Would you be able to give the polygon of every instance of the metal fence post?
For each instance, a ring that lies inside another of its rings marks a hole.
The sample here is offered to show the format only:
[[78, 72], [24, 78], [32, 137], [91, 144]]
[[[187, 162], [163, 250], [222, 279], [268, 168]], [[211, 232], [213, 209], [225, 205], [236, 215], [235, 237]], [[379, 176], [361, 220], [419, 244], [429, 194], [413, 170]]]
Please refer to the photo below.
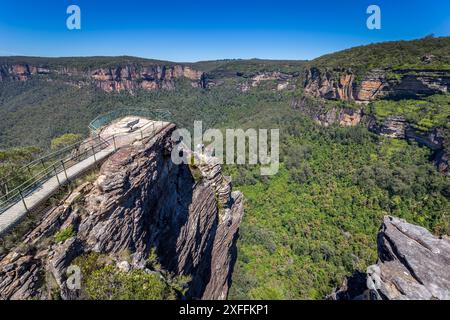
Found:
[[53, 165], [53, 170], [54, 168], [55, 175], [57, 179], [59, 186], [61, 186], [61, 183], [59, 179], [57, 171], [55, 165]]
[[8, 195], [9, 191], [8, 186], [6, 182], [4, 182], [4, 196], [6, 200], [8, 199]]
[[62, 159], [61, 162], [65, 175], [65, 176], [67, 180], [68, 182], [69, 180], [66, 169], [64, 163], [64, 162]]
[[19, 193], [21, 197], [21, 199], [25, 208], [25, 210], [28, 212], [29, 211], [27, 206], [25, 202], [25, 200], [23, 196], [22, 192], [19, 188]]
[[115, 137], [115, 135], [114, 133], [112, 137], [113, 137], [114, 150], [116, 151], [117, 149]]
[[42, 158], [41, 157], [40, 161], [45, 171], [47, 169]]
[[141, 141], [143, 138], [143, 132], [144, 131], [140, 130], [141, 137]]
[[95, 153], [94, 146], [91, 147], [92, 149], [94, 159], [94, 163], [96, 163], [97, 162]]

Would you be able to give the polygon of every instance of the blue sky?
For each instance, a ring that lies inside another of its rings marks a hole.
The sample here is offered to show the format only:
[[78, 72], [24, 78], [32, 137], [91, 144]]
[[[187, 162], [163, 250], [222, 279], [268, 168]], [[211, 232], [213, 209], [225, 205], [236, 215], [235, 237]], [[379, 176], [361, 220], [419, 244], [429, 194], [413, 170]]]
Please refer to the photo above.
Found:
[[[237, 0], [217, 1], [210, 0], [180, 1], [168, 0], [126, 1], [108, 0], [2, 0], [0, 4], [0, 55], [70, 56], [113, 55], [129, 55], [176, 61], [192, 61], [233, 58], [309, 59], [328, 53], [358, 45], [389, 40], [420, 38], [433, 32], [436, 36], [450, 36], [450, 0], [397, 0], [289, 1], [285, 0], [267, 1], [263, 0], [255, 1]], [[372, 4], [380, 5], [382, 15], [382, 30], [368, 30], [366, 26], [366, 8]], [[81, 8], [81, 30], [68, 30], [66, 26], [66, 8], [74, 3]]]

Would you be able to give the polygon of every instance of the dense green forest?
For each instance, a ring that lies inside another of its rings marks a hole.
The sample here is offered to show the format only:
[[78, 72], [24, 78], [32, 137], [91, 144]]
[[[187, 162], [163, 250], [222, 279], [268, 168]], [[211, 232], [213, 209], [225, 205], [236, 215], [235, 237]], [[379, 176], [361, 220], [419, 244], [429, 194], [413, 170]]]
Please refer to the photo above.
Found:
[[[229, 78], [221, 85], [204, 90], [192, 88], [189, 82], [180, 80], [175, 91], [142, 91], [135, 93], [106, 93], [94, 86], [79, 88], [59, 80], [50, 82], [37, 78], [24, 82], [2, 82], [0, 88], [0, 148], [7, 149], [0, 152], [0, 170], [10, 171], [50, 148], [52, 140], [68, 133], [87, 135], [89, 122], [98, 114], [125, 107], [156, 109], [168, 109], [172, 114], [172, 120], [180, 127], [191, 128], [194, 120], [203, 120], [203, 128], [280, 128], [281, 167], [277, 175], [268, 177], [260, 176], [258, 166], [225, 166], [225, 172], [232, 176], [234, 188], [243, 192], [245, 197], [245, 213], [238, 242], [238, 256], [229, 297], [239, 299], [322, 299], [347, 276], [376, 262], [376, 235], [384, 214], [394, 215], [423, 226], [437, 234], [448, 234], [450, 230], [450, 178], [440, 174], [429, 160], [431, 151], [412, 142], [384, 138], [371, 133], [364, 126], [346, 127], [320, 127], [300, 111], [291, 108], [291, 99], [300, 92], [276, 91], [276, 82], [269, 81], [245, 93], [238, 91], [239, 78]], [[356, 48], [313, 61], [317, 65], [378, 67], [382, 65], [401, 68], [411, 67], [420, 62], [416, 58], [432, 49], [441, 55], [432, 68], [449, 68], [449, 37]], [[427, 130], [435, 126], [448, 126], [449, 106], [448, 95], [437, 95], [420, 100], [377, 101], [366, 107], [379, 119], [400, 114], [418, 128]], [[247, 72], [279, 70], [301, 72], [304, 62], [279, 61], [272, 66], [265, 60], [252, 60], [248, 63], [238, 60], [197, 63], [220, 77], [238, 71]], [[124, 279], [160, 284], [155, 279], [137, 274], [125, 278], [123, 274], [115, 273], [109, 278], [103, 278], [108, 269], [102, 265], [89, 280], [107, 287], [110, 282], [126, 283]], [[162, 286], [161, 291], [148, 293], [154, 297], [164, 291], [168, 298], [174, 297], [173, 288]], [[127, 294], [125, 289], [114, 294], [121, 296]], [[371, 56], [361, 54], [370, 47]], [[99, 292], [93, 291], [87, 294], [94, 298]], [[333, 102], [334, 105], [347, 106], [344, 102]]]
[[[323, 56], [307, 63], [309, 67], [313, 66], [321, 68], [332, 69], [339, 69], [344, 68], [349, 69], [358, 74], [362, 74], [373, 69], [382, 69], [386, 68], [395, 69], [423, 69], [446, 70], [450, 70], [450, 53], [449, 49], [450, 43], [450, 37], [443, 37], [437, 38], [431, 36], [421, 39], [410, 41], [398, 41], [379, 43], [363, 46], [356, 47]], [[424, 61], [423, 57], [427, 55], [431, 55], [431, 61]]]
[[169, 66], [176, 64], [173, 62], [128, 56], [120, 56], [116, 57], [104, 56], [82, 57], [67, 57], [53, 58], [39, 57], [17, 56], [11, 56], [7, 57], [0, 57], [0, 64], [27, 64], [40, 67], [51, 68], [71, 68], [78, 69], [82, 71], [87, 71], [91, 69], [114, 67], [118, 65], [137, 64], [144, 66], [165, 65]]
[[273, 177], [263, 178], [252, 168], [230, 168], [236, 188], [244, 192], [246, 199], [246, 215], [240, 229], [239, 254], [233, 277], [233, 284], [230, 294], [230, 298], [275, 299], [315, 299], [324, 297], [347, 276], [355, 270], [365, 271], [366, 267], [376, 261], [376, 235], [383, 216], [387, 214], [401, 217], [428, 228], [438, 234], [450, 233], [449, 202], [450, 190], [449, 180], [437, 172], [428, 160], [429, 150], [400, 140], [391, 140], [375, 136], [362, 127], [341, 128], [337, 127], [325, 128], [319, 127], [300, 115], [294, 114], [284, 119], [282, 149], [283, 162], [280, 172]]

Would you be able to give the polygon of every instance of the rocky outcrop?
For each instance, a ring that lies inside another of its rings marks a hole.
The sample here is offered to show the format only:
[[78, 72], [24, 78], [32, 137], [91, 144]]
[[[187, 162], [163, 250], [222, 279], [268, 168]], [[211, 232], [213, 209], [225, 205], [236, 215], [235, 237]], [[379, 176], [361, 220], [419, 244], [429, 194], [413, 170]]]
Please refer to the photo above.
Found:
[[406, 133], [407, 123], [404, 117], [400, 116], [390, 116], [385, 119], [377, 126], [370, 127], [374, 131], [380, 135], [392, 138], [404, 139], [406, 137]]
[[[275, 90], [279, 91], [290, 90], [294, 90], [296, 86], [294, 82], [296, 77], [298, 77], [298, 73], [288, 74], [289, 73], [284, 73], [277, 71], [272, 72], [261, 72], [255, 75], [250, 76], [249, 79], [239, 84], [239, 88], [241, 92], [246, 92], [253, 88], [257, 87], [263, 83], [269, 81], [276, 82], [276, 86]], [[242, 74], [237, 76], [243, 76]]]
[[372, 132], [384, 137], [400, 139], [405, 139], [416, 142], [420, 145], [428, 147], [433, 151], [431, 159], [439, 171], [445, 175], [450, 175], [450, 164], [448, 150], [449, 146], [446, 138], [445, 129], [441, 127], [436, 127], [427, 132], [419, 130], [413, 126], [402, 116], [388, 116], [384, 119], [378, 120], [373, 114], [365, 112], [363, 108], [353, 107], [328, 107], [322, 98], [315, 99], [304, 96], [301, 98], [295, 98], [291, 100], [291, 107], [301, 112], [310, 118], [316, 123], [323, 126], [329, 126], [334, 124], [338, 124], [342, 126], [353, 126], [362, 124]]
[[450, 176], [450, 157], [449, 153], [446, 149], [442, 149], [438, 151], [437, 151], [433, 157], [433, 161], [436, 166], [440, 172], [448, 176]]
[[[223, 176], [217, 158], [204, 157], [194, 176], [189, 165], [175, 165], [171, 159], [171, 152], [176, 143], [170, 139], [175, 126], [170, 124], [154, 137], [120, 149], [104, 162], [96, 181], [85, 183], [77, 188], [57, 206], [50, 210], [36, 228], [26, 235], [21, 244], [0, 260], [0, 296], [4, 299], [50, 299], [48, 278], [54, 279], [56, 288], [63, 299], [73, 299], [78, 296], [66, 287], [66, 270], [75, 257], [83, 253], [94, 252], [106, 254], [120, 266], [121, 270], [144, 268], [146, 259], [153, 247], [160, 263], [164, 269], [177, 275], [187, 275], [191, 277], [187, 298], [216, 299], [226, 298], [231, 279], [231, 274], [236, 255], [236, 241], [238, 228], [243, 214], [243, 195], [238, 192], [232, 192], [230, 180]], [[54, 234], [59, 230], [66, 230], [70, 225], [74, 231], [73, 236], [61, 243], [54, 242]], [[119, 258], [124, 249], [132, 255], [129, 264]]]
[[356, 81], [356, 75], [350, 70], [323, 70], [313, 67], [306, 70], [304, 74], [303, 88], [305, 93], [311, 96], [334, 100], [353, 101], [360, 103], [367, 103], [381, 97], [402, 98], [424, 96], [439, 93], [445, 93], [450, 92], [450, 70], [401, 70], [375, 69], [368, 72], [364, 75], [360, 81]]
[[73, 79], [73, 82], [78, 84], [83, 83], [93, 83], [106, 92], [114, 92], [127, 91], [132, 92], [139, 89], [150, 90], [155, 90], [159, 89], [172, 90], [175, 88], [175, 80], [184, 78], [190, 81], [193, 87], [206, 88], [208, 85], [206, 74], [202, 72], [185, 65], [162, 65], [144, 66], [135, 64], [121, 65], [114, 67], [84, 70], [66, 67], [50, 69], [50, 68], [34, 66], [27, 64], [0, 65], [0, 82], [9, 79], [19, 81], [26, 81], [37, 75], [57, 75], [61, 76], [82, 78], [83, 81]]
[[352, 87], [352, 92], [355, 92], [355, 96], [354, 100], [365, 103], [374, 100], [379, 97], [383, 97], [387, 95], [387, 91], [386, 84], [387, 84], [386, 75], [384, 70], [371, 70], [364, 78], [359, 85]]
[[344, 126], [353, 126], [357, 125], [361, 122], [363, 114], [361, 109], [355, 108], [337, 108], [339, 107], [328, 108], [320, 104], [315, 104], [307, 98], [303, 97], [302, 99], [293, 99], [291, 102], [291, 107], [298, 110], [307, 115], [311, 118], [318, 124], [325, 126], [329, 126], [333, 124], [338, 124]]
[[315, 97], [319, 97], [327, 99], [351, 101], [354, 100], [353, 86], [354, 78], [355, 78], [353, 74], [346, 72], [341, 73], [341, 74], [329, 72], [322, 72], [316, 68], [312, 68], [305, 71], [303, 87], [306, 94]]
[[377, 299], [400, 300], [430, 300], [434, 299], [445, 300], [450, 300], [450, 236], [436, 237], [424, 228], [408, 223], [404, 220], [386, 215], [378, 235], [378, 260], [377, 264], [367, 267], [367, 274], [359, 274], [358, 281], [354, 281], [354, 276], [345, 282], [345, 286], [333, 293], [329, 298], [340, 299]]

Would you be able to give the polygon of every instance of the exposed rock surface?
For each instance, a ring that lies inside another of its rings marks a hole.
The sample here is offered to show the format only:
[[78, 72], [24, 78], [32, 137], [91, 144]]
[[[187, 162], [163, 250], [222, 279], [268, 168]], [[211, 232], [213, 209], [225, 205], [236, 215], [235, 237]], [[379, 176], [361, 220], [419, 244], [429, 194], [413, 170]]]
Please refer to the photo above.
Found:
[[433, 158], [433, 160], [439, 171], [445, 174], [445, 175], [450, 176], [450, 157], [448, 151], [444, 149], [442, 149], [437, 152]]
[[445, 134], [445, 129], [441, 127], [436, 127], [427, 132], [419, 130], [411, 125], [403, 116], [389, 116], [382, 120], [377, 120], [373, 114], [369, 113], [360, 107], [327, 107], [322, 98], [314, 99], [304, 95], [302, 98], [294, 98], [291, 102], [291, 107], [298, 110], [309, 117], [315, 122], [320, 125], [327, 126], [338, 124], [342, 126], [354, 126], [359, 124], [363, 125], [376, 134], [390, 138], [405, 139], [416, 142], [420, 145], [430, 148], [433, 152], [431, 159], [441, 173], [446, 175], [450, 175], [450, 158], [448, 152], [448, 139]]
[[306, 94], [316, 97], [322, 97], [320, 98], [330, 99], [350, 101], [354, 100], [353, 83], [354, 79], [354, 75], [345, 71], [341, 74], [337, 74], [330, 72], [323, 72], [316, 68], [312, 68], [305, 71], [303, 87]]
[[407, 125], [405, 118], [400, 116], [388, 116], [378, 127], [372, 128], [372, 129], [382, 136], [393, 138], [401, 138], [399, 139], [405, 138], [405, 136]]
[[[83, 253], [92, 252], [104, 253], [115, 259], [125, 250], [131, 253], [132, 260], [127, 266], [120, 259], [116, 262], [120, 269], [143, 268], [150, 249], [154, 247], [163, 268], [178, 275], [191, 275], [187, 296], [191, 298], [214, 299], [226, 299], [236, 253], [235, 243], [238, 229], [243, 213], [243, 195], [238, 192], [231, 192], [231, 183], [221, 174], [221, 167], [215, 158], [206, 157], [199, 167], [200, 177], [194, 178], [188, 165], [174, 165], [170, 156], [174, 143], [170, 137], [176, 126], [170, 124], [152, 139], [120, 149], [103, 164], [95, 182], [88, 182], [78, 187], [59, 205], [50, 210], [36, 228], [25, 237], [20, 245], [0, 260], [0, 298], [8, 299], [50, 298], [48, 277], [53, 279], [63, 299], [77, 298], [66, 286], [66, 270], [74, 258]], [[71, 225], [74, 230], [73, 236], [61, 243], [54, 242], [54, 233]]]
[[360, 123], [362, 119], [363, 114], [361, 109], [345, 108], [326, 108], [325, 106], [317, 105], [312, 107], [309, 103], [307, 97], [302, 99], [293, 99], [291, 102], [291, 107], [299, 110], [303, 113], [307, 115], [311, 118], [317, 123], [324, 126], [329, 126], [336, 123], [343, 126], [354, 126]]
[[331, 299], [378, 299], [401, 300], [428, 300], [433, 299], [450, 300], [450, 236], [436, 237], [424, 228], [408, 223], [404, 220], [394, 217], [386, 216], [381, 227], [378, 237], [378, 263], [368, 267], [366, 275], [362, 274], [352, 276], [345, 282], [344, 286], [331, 295]]
[[165, 65], [143, 66], [132, 64], [106, 68], [101, 68], [89, 70], [85, 70], [73, 68], [56, 68], [52, 69], [44, 67], [34, 66], [27, 64], [14, 64], [12, 65], [0, 65], [0, 81], [8, 79], [20, 81], [26, 81], [37, 75], [58, 75], [68, 77], [77, 77], [72, 82], [76, 85], [85, 85], [91, 82], [107, 92], [119, 92], [124, 90], [132, 92], [138, 89], [151, 90], [161, 89], [170, 90], [175, 89], [175, 80], [183, 78], [188, 79], [194, 87], [206, 88], [208, 84], [206, 76], [202, 71], [195, 70], [188, 66], [182, 65]]
[[356, 75], [350, 70], [331, 70], [324, 71], [314, 67], [305, 70], [303, 85], [305, 93], [311, 96], [328, 99], [348, 101], [355, 101], [361, 103], [367, 103], [381, 97], [393, 97], [397, 98], [408, 97], [414, 97], [439, 93], [445, 93], [450, 92], [450, 71], [446, 70], [400, 70], [378, 69], [372, 70], [363, 76], [360, 81], [356, 81]]
[[296, 73], [291, 74], [276, 71], [272, 72], [262, 72], [252, 76], [247, 80], [239, 84], [239, 88], [241, 92], [248, 92], [251, 88], [258, 87], [262, 83], [268, 81], [272, 81], [276, 82], [276, 86], [275, 90], [279, 91], [290, 90], [294, 90], [296, 86], [295, 87], [294, 81], [298, 74]]

